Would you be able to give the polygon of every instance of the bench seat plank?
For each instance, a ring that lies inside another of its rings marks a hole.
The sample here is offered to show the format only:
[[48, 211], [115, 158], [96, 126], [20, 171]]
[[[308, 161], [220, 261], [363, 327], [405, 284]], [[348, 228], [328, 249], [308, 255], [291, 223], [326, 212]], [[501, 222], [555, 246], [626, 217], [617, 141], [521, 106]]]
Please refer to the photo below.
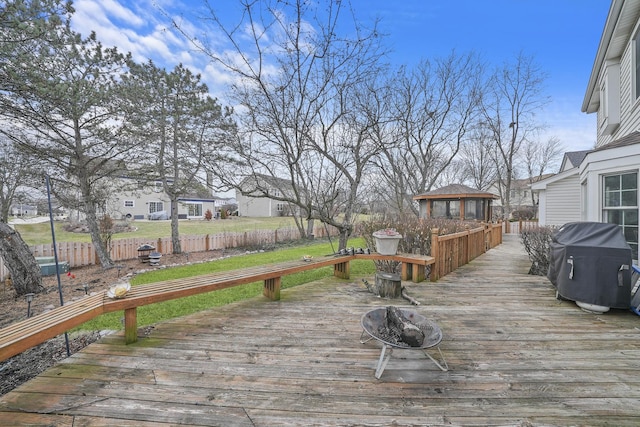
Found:
[[0, 361], [6, 359], [22, 352], [102, 314], [105, 295], [101, 293], [77, 300], [27, 319], [12, 324], [0, 330]]

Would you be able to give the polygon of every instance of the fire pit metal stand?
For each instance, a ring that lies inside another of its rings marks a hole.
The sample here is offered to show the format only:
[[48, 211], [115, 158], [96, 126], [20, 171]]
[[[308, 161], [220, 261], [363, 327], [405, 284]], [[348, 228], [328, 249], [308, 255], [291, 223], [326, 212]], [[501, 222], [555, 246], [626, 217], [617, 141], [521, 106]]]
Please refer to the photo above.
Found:
[[[380, 328], [385, 320], [386, 307], [373, 309], [362, 316], [361, 323], [363, 329], [360, 339], [361, 345], [374, 339], [382, 343], [382, 348], [375, 372], [375, 378], [379, 379], [387, 365], [394, 348], [398, 348], [406, 350], [422, 350], [425, 355], [435, 363], [438, 368], [444, 372], [448, 371], [448, 365], [439, 347], [442, 337], [442, 332], [437, 324], [412, 310], [402, 308], [400, 309], [406, 318], [419, 327], [425, 333], [425, 338], [422, 346], [416, 347], [412, 347], [403, 343], [392, 342], [380, 333]], [[431, 348], [435, 348], [438, 352], [442, 362], [438, 361], [426, 351]]]

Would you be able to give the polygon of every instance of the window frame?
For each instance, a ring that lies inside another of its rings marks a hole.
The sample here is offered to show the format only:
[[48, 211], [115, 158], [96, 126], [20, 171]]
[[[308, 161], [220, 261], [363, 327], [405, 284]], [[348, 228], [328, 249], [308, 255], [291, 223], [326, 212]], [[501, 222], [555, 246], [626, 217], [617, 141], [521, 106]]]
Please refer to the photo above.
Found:
[[[150, 201], [148, 205], [148, 213], [151, 214], [156, 212], [160, 212], [165, 210], [164, 207], [164, 202], [162, 201]], [[160, 207], [160, 209], [157, 208], [158, 204]], [[152, 206], [153, 206], [155, 210], [152, 210]]]
[[[640, 174], [638, 170], [630, 170], [605, 174], [601, 175], [601, 214], [602, 222], [617, 224], [621, 228], [627, 242], [632, 247], [633, 259], [637, 260], [639, 243], [638, 238], [640, 227], [640, 214], [639, 193], [640, 185], [639, 180]], [[624, 204], [624, 193], [635, 191], [635, 205]], [[606, 184], [607, 178], [618, 177], [618, 185], [616, 189], [611, 190], [607, 190]], [[623, 176], [635, 175], [635, 180], [630, 181], [634, 183], [635, 187], [624, 187], [625, 181]], [[609, 205], [614, 198], [610, 197], [615, 194], [618, 195], [616, 203]], [[635, 223], [626, 221], [632, 220], [635, 215]]]
[[[203, 218], [204, 216], [204, 206], [203, 202], [186, 202], [185, 205], [186, 205], [187, 213], [187, 218]], [[192, 208], [195, 208], [195, 211], [199, 210], [200, 214], [193, 214], [198, 212], [193, 212], [192, 212]], [[199, 209], [196, 208], [199, 207]]]

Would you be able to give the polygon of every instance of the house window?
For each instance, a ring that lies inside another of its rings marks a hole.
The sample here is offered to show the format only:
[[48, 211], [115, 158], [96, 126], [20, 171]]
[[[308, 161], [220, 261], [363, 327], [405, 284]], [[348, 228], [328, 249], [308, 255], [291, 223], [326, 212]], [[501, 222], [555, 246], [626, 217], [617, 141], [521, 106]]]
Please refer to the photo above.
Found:
[[279, 212], [283, 212], [284, 210], [284, 204], [282, 203], [278, 203], [277, 202], [276, 209]]
[[159, 212], [164, 210], [163, 203], [164, 202], [149, 202], [149, 211], [150, 215], [152, 213]]
[[124, 207], [131, 208], [135, 207], [134, 206], [134, 200], [124, 200]]
[[203, 217], [203, 204], [201, 203], [187, 203], [188, 217]]
[[618, 224], [621, 227], [626, 240], [632, 249], [634, 259], [638, 259], [638, 181], [637, 172], [606, 176], [604, 177], [603, 212], [603, 222]]

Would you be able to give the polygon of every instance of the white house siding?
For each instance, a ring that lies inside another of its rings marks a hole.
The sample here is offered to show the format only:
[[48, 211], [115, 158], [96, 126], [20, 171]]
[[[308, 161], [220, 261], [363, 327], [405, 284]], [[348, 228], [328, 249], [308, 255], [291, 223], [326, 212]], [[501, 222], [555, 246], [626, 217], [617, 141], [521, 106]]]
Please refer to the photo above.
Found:
[[581, 212], [579, 178], [578, 174], [574, 174], [561, 180], [551, 183], [547, 187], [546, 196], [545, 225], [550, 225], [559, 226], [570, 222], [579, 221]]
[[586, 185], [586, 198], [590, 201], [585, 208], [583, 220], [590, 221], [602, 221], [602, 178], [604, 175], [617, 174], [627, 172], [638, 172], [640, 165], [640, 144], [621, 147], [592, 152], [587, 157], [587, 161], [584, 162], [580, 169], [580, 182]]
[[570, 222], [579, 221], [581, 217], [581, 200], [579, 174], [578, 168], [568, 169], [550, 177], [532, 184], [531, 189], [537, 193], [539, 202], [538, 209], [538, 217], [540, 225], [553, 226], [559, 226]]
[[[604, 121], [602, 104], [598, 110], [597, 115], [598, 130], [597, 135], [597, 147], [600, 147], [640, 129], [640, 99], [634, 101], [632, 85], [632, 71], [633, 67], [631, 43], [629, 42], [625, 48], [620, 60], [620, 92], [619, 96], [620, 102], [620, 126], [612, 133], [607, 135], [603, 134], [601, 125]], [[602, 72], [599, 79], [601, 81], [603, 77]]]
[[[112, 217], [117, 219], [126, 218], [148, 218], [149, 213], [149, 205], [153, 202], [163, 202], [163, 210], [170, 212], [170, 207], [169, 198], [165, 193], [154, 186], [146, 186], [141, 189], [136, 188], [136, 181], [130, 179], [120, 178], [114, 178], [111, 183], [113, 190], [107, 203], [106, 210]], [[124, 206], [127, 201], [132, 202], [134, 206]]]

